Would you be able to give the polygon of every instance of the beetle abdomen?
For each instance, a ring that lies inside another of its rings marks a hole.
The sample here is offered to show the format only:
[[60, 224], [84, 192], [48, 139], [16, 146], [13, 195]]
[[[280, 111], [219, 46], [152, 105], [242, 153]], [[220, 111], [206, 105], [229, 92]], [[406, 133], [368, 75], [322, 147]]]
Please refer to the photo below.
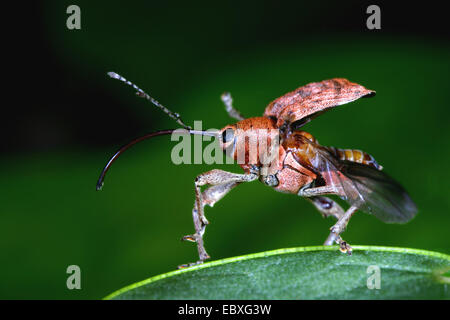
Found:
[[340, 160], [345, 161], [349, 161], [358, 163], [366, 165], [372, 166], [381, 171], [383, 167], [377, 163], [373, 156], [363, 151], [355, 149], [343, 149], [332, 147], [326, 147], [334, 156]]

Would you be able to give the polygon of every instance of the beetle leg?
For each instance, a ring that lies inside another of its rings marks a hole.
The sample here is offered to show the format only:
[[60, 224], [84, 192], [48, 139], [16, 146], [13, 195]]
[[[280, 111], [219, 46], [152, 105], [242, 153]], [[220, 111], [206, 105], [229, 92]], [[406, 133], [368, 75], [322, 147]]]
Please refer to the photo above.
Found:
[[338, 220], [343, 216], [345, 212], [339, 204], [333, 200], [327, 197], [319, 196], [315, 196], [313, 197], [305, 198], [307, 199], [317, 208], [322, 215], [322, 216], [326, 218], [330, 216], [334, 217]]
[[330, 202], [330, 201], [334, 203], [333, 207], [334, 207], [333, 211], [329, 211], [329, 213], [336, 217], [338, 221], [336, 223], [331, 229], [331, 231], [327, 239], [325, 240], [324, 245], [332, 245], [335, 243], [339, 244], [341, 252], [346, 252], [351, 255], [352, 250], [350, 245], [341, 238], [340, 235], [345, 229], [351, 217], [359, 207], [352, 205], [345, 213], [343, 210], [337, 203], [332, 200], [325, 197], [318, 197], [321, 195], [334, 194], [338, 193], [334, 186], [323, 186], [321, 187], [312, 188], [306, 187], [299, 190], [298, 195], [305, 197], [312, 201], [314, 205], [318, 208], [321, 213], [327, 215], [326, 208]]
[[[233, 188], [240, 183], [253, 181], [257, 179], [258, 175], [254, 173], [244, 174], [237, 174], [219, 170], [212, 170], [198, 176], [195, 180], [195, 190], [196, 198], [194, 207], [192, 212], [195, 230], [195, 234], [185, 236], [181, 239], [198, 243], [197, 244], [199, 259], [197, 262], [179, 266], [179, 268], [183, 268], [202, 263], [202, 262], [210, 257], [205, 250], [203, 240], [203, 236], [207, 224], [209, 223], [204, 214], [204, 206], [207, 205], [212, 206], [229, 192]], [[201, 192], [200, 187], [205, 185], [210, 185], [210, 187], [203, 192]]]
[[333, 216], [338, 220], [344, 215], [344, 211], [340, 205], [330, 198], [324, 197], [322, 195], [336, 194], [336, 188], [333, 186], [312, 187], [305, 186], [298, 191], [298, 195], [306, 198], [314, 204], [314, 205], [324, 217]]
[[331, 245], [335, 242], [340, 245], [340, 250], [349, 254], [351, 254], [352, 248], [339, 236], [345, 229], [350, 219], [356, 211], [359, 208], [353, 204], [337, 222], [334, 226], [330, 228], [331, 232], [323, 245]]
[[228, 182], [230, 183], [226, 183], [209, 187], [209, 188], [202, 192], [202, 194], [203, 206], [208, 205], [212, 208], [216, 202], [217, 202], [225, 196], [232, 189], [239, 184], [241, 183], [239, 182]]
[[[199, 256], [204, 258], [196, 262], [179, 266], [179, 268], [183, 268], [199, 264], [210, 257], [205, 251], [202, 237], [204, 233], [206, 226], [209, 222], [207, 222], [206, 218], [200, 221], [197, 206], [197, 201], [195, 201], [194, 206], [192, 213], [194, 222], [194, 225], [196, 229], [196, 234], [184, 236], [182, 240], [197, 242], [199, 254]], [[202, 192], [202, 200], [203, 209], [206, 204], [213, 207], [215, 203], [225, 196], [228, 192], [241, 182], [230, 182], [226, 183], [212, 186]]]
[[307, 186], [303, 188], [302, 188], [298, 191], [298, 195], [304, 197], [310, 197], [322, 195], [332, 194], [336, 194], [338, 193], [337, 189], [333, 186], [328, 186], [314, 187], [312, 188]]
[[232, 103], [233, 100], [230, 93], [226, 92], [222, 94], [221, 99], [225, 105], [226, 110], [230, 117], [240, 121], [245, 119], [240, 113], [240, 112], [233, 108]]

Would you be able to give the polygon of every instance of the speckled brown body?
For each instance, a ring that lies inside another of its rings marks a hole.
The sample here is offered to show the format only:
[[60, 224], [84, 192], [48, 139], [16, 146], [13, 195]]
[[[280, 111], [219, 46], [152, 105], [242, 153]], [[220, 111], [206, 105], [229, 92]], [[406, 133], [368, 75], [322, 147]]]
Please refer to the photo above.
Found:
[[[217, 169], [202, 173], [195, 178], [195, 203], [192, 211], [195, 233], [181, 238], [196, 243], [199, 255], [199, 261], [179, 266], [186, 267], [201, 263], [209, 257], [204, 247], [203, 235], [209, 222], [204, 213], [204, 206], [212, 206], [239, 184], [258, 180], [280, 192], [296, 194], [307, 199], [315, 206], [324, 217], [332, 216], [337, 219], [323, 245], [339, 244], [340, 250], [351, 254], [351, 248], [340, 236], [354, 213], [359, 210], [373, 214], [384, 222], [404, 223], [413, 218], [417, 212], [417, 208], [406, 192], [399, 184], [384, 173], [373, 157], [363, 151], [321, 146], [311, 134], [300, 130], [301, 127], [322, 113], [334, 107], [351, 102], [360, 98], [374, 96], [376, 92], [342, 78], [336, 78], [307, 84], [271, 102], [265, 110], [263, 116], [245, 119], [233, 106], [231, 96], [228, 92], [221, 96], [229, 116], [239, 121], [214, 133], [194, 130], [184, 124], [179, 115], [170, 111], [135, 85], [118, 74], [110, 72], [110, 76], [132, 86], [137, 92], [139, 96], [150, 101], [185, 128], [189, 134], [213, 135], [219, 139], [222, 150], [228, 155], [234, 158], [245, 172], [240, 174]], [[151, 137], [172, 133], [176, 130], [161, 130], [134, 140], [117, 151], [104, 168], [97, 183], [97, 190], [101, 189], [104, 176], [112, 162], [124, 151], [138, 142]], [[327, 195], [338, 195], [351, 206], [346, 210]]]
[[[237, 161], [239, 152], [245, 152], [245, 161], [238, 162], [245, 172], [249, 173], [252, 166], [262, 167], [258, 152], [252, 158], [249, 151], [248, 142], [241, 139], [242, 135], [263, 130], [279, 130], [279, 140], [278, 161], [275, 166], [270, 167], [268, 174], [277, 177], [278, 185], [273, 186], [276, 191], [291, 193], [297, 193], [301, 188], [310, 184], [320, 176], [320, 162], [317, 151], [327, 152], [329, 156], [341, 160], [347, 160], [369, 165], [380, 168], [373, 157], [366, 153], [358, 150], [342, 149], [331, 147], [322, 147], [312, 135], [304, 131], [297, 130], [291, 126], [297, 121], [297, 126], [303, 125], [321, 113], [335, 106], [353, 101], [363, 96], [373, 96], [375, 92], [367, 89], [360, 85], [341, 78], [336, 78], [316, 83], [311, 83], [286, 94], [270, 103], [265, 110], [263, 117], [255, 117], [242, 120], [235, 124], [226, 126], [222, 131], [232, 129], [237, 138], [233, 142], [230, 155]], [[227, 145], [223, 144], [221, 148], [226, 149]], [[268, 138], [269, 143], [272, 138]]]
[[[309, 200], [324, 217], [333, 216], [338, 220], [323, 245], [339, 244], [341, 251], [351, 254], [351, 248], [340, 236], [354, 213], [359, 209], [373, 214], [385, 222], [406, 222], [414, 216], [417, 210], [414, 204], [402, 187], [381, 171], [382, 167], [367, 153], [357, 150], [321, 146], [311, 134], [300, 130], [302, 126], [329, 109], [361, 98], [374, 96], [376, 92], [342, 78], [335, 78], [305, 85], [275, 100], [268, 105], [262, 117], [244, 118], [232, 105], [232, 98], [228, 93], [221, 96], [229, 115], [239, 121], [220, 130], [218, 134], [221, 146], [226, 154], [234, 158], [244, 171], [244, 174], [236, 174], [220, 170], [212, 170], [196, 177], [196, 201], [193, 212], [196, 234], [184, 238], [197, 243], [200, 259], [197, 263], [209, 258], [203, 246], [203, 233], [208, 222], [204, 216], [203, 208], [205, 204], [212, 206], [227, 193], [240, 183], [258, 180], [280, 192], [296, 194]], [[327, 195], [337, 195], [349, 203], [350, 207], [346, 210]], [[205, 191], [201, 192], [199, 186], [210, 185]], [[252, 138], [258, 142], [249, 143]]]
[[[351, 161], [375, 167], [377, 170], [382, 168], [371, 155], [363, 151], [350, 149], [342, 149], [331, 147], [326, 147], [319, 145], [318, 141], [309, 133], [305, 131], [297, 130], [280, 135], [280, 143], [278, 147], [278, 159], [277, 166], [270, 168], [269, 174], [274, 175], [278, 180], [278, 184], [272, 187], [278, 191], [288, 193], [298, 193], [301, 188], [310, 184], [320, 176], [321, 159], [318, 155], [319, 151], [327, 153], [338, 160], [344, 160]], [[249, 150], [248, 141], [244, 143], [239, 143], [240, 139], [239, 135], [247, 133], [250, 131], [258, 132], [266, 130], [278, 130], [275, 119], [265, 117], [255, 117], [243, 120], [233, 125], [226, 126], [223, 130], [229, 129], [233, 129], [237, 136], [235, 137], [237, 142], [233, 151], [232, 157], [237, 161], [237, 155], [243, 147], [245, 154], [245, 162], [239, 164], [244, 171], [248, 173], [253, 165], [260, 167], [259, 148], [255, 158], [252, 162]], [[261, 138], [257, 133], [256, 137]]]

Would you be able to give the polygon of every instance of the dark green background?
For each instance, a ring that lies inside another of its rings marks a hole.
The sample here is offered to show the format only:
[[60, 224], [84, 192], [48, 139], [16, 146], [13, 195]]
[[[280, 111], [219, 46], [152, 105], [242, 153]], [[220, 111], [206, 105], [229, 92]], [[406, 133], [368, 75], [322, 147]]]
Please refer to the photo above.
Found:
[[[146, 132], [174, 127], [175, 123], [151, 105], [135, 97], [133, 90], [105, 76], [107, 71], [116, 71], [148, 91], [162, 103], [181, 114], [187, 123], [202, 119], [206, 127], [219, 128], [233, 121], [226, 114], [219, 98], [224, 90], [232, 93], [236, 106], [245, 116], [259, 116], [270, 101], [306, 83], [334, 77], [344, 77], [377, 91], [377, 96], [340, 107], [321, 116], [305, 127], [324, 145], [360, 149], [371, 153], [387, 172], [403, 184], [418, 205], [419, 215], [407, 225], [387, 225], [366, 214], [357, 214], [343, 237], [352, 244], [412, 247], [450, 253], [449, 239], [450, 205], [448, 194], [449, 168], [449, 67], [450, 47], [439, 17], [435, 19], [431, 10], [409, 12], [406, 7], [382, 7], [382, 30], [370, 31], [365, 26], [367, 4], [355, 2], [329, 4], [260, 2], [256, 3], [124, 2], [120, 4], [107, 2], [59, 1], [35, 5], [29, 13], [31, 26], [20, 31], [20, 37], [12, 36], [16, 44], [29, 44], [17, 72], [21, 85], [16, 87], [17, 101], [6, 113], [2, 134], [4, 138], [0, 162], [0, 231], [0, 298], [51, 299], [100, 298], [130, 283], [174, 269], [179, 264], [197, 260], [194, 244], [179, 242], [180, 237], [193, 232], [191, 213], [194, 199], [193, 180], [197, 174], [215, 168], [239, 172], [237, 165], [173, 165], [169, 154], [174, 144], [166, 136], [141, 144], [130, 150], [111, 168], [103, 192], [94, 192], [96, 179], [107, 158], [122, 144]], [[322, 218], [308, 202], [293, 195], [280, 194], [256, 182], [239, 187], [206, 213], [211, 223], [206, 232], [206, 246], [213, 259], [286, 247], [316, 245], [323, 242], [333, 221]], [[70, 3], [81, 6], [82, 30], [71, 31], [66, 28], [66, 8]], [[66, 267], [73, 264], [80, 265], [82, 274], [82, 291], [66, 289]]]

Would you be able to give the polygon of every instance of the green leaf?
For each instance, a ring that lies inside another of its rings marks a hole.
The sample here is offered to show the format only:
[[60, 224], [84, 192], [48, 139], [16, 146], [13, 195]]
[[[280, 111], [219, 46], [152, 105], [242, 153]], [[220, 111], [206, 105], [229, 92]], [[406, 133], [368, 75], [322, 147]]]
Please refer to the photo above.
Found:
[[[160, 275], [129, 286], [109, 295], [104, 299], [450, 299], [450, 255], [422, 250], [401, 248], [362, 246], [354, 246], [352, 256], [341, 253], [336, 247], [324, 247], [320, 246], [283, 249], [214, 261], [197, 266]], [[379, 274], [379, 290], [375, 280]]]

